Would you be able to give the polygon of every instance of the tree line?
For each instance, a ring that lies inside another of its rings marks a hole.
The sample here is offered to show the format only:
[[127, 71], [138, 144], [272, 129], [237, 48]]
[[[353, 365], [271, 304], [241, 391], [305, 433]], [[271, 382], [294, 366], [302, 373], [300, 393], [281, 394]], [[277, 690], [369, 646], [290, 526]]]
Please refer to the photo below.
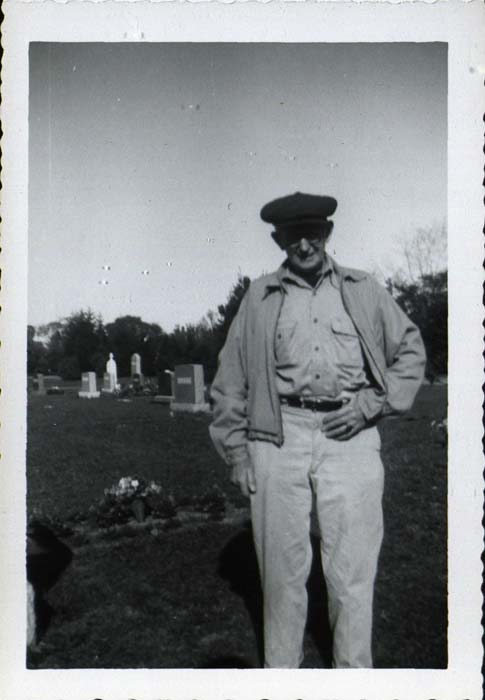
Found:
[[113, 353], [117, 363], [119, 377], [130, 376], [130, 361], [133, 353], [140, 354], [143, 374], [147, 376], [163, 374], [165, 370], [172, 370], [176, 364], [203, 363], [206, 381], [211, 381], [217, 368], [217, 357], [224, 343], [228, 328], [237, 311], [240, 302], [250, 282], [249, 278], [240, 274], [225, 303], [218, 306], [217, 313], [209, 312], [198, 324], [177, 325], [172, 332], [166, 332], [158, 324], [145, 322], [140, 317], [128, 315], [119, 317], [111, 323], [104, 324], [101, 317], [90, 310], [77, 311], [65, 319], [37, 327], [28, 326], [27, 349], [27, 369], [29, 376], [36, 373], [57, 374], [67, 380], [79, 379], [83, 371], [95, 371], [99, 377], [104, 373], [109, 353]]
[[[217, 366], [217, 357], [224, 343], [228, 329], [239, 307], [240, 302], [250, 282], [249, 278], [240, 275], [224, 304], [219, 305], [216, 313], [210, 312], [197, 324], [178, 326], [170, 333], [163, 330], [158, 324], [144, 322], [140, 317], [127, 315], [119, 317], [111, 323], [103, 324], [102, 319], [90, 310], [82, 310], [71, 314], [68, 318], [36, 328], [28, 326], [27, 363], [28, 373], [57, 374], [68, 380], [79, 379], [83, 371], [94, 371], [102, 377], [109, 353], [113, 352], [117, 363], [119, 376], [129, 376], [131, 355], [136, 352], [141, 356], [143, 373], [149, 377], [173, 369], [176, 364], [203, 363], [206, 380], [212, 382]], [[428, 355], [427, 373], [430, 378], [447, 372], [447, 271], [422, 274], [412, 280], [388, 279], [385, 286], [421, 331]]]

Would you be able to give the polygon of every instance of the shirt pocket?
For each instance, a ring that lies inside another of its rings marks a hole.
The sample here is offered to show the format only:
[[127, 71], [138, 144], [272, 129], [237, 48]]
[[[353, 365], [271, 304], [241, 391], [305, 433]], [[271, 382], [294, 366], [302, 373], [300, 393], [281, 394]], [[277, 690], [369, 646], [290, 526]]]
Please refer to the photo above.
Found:
[[341, 317], [335, 317], [331, 322], [332, 335], [335, 354], [335, 359], [337, 366], [348, 369], [363, 369], [363, 358], [360, 340], [356, 330], [352, 322], [349, 318]]
[[296, 322], [286, 321], [278, 323], [276, 331], [275, 342], [275, 346], [276, 362], [279, 367], [284, 367], [293, 366], [298, 357], [298, 342], [296, 330]]

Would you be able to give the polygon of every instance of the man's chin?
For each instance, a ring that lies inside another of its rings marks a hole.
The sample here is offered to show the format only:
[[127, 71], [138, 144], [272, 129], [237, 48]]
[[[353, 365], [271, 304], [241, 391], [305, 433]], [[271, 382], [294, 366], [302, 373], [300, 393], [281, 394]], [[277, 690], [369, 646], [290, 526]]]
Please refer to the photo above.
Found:
[[322, 263], [319, 261], [299, 261], [296, 263], [290, 264], [290, 266], [296, 274], [307, 275], [317, 274], [322, 268]]

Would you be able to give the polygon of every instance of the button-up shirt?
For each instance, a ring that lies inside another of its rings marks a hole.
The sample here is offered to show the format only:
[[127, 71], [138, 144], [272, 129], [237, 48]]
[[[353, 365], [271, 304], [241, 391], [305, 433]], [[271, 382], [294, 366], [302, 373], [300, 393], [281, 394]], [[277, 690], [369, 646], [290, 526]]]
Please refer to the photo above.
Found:
[[[249, 440], [262, 440], [281, 446], [284, 440], [281, 410], [276, 383], [275, 354], [275, 342], [277, 323], [285, 294], [278, 270], [253, 281], [242, 301], [219, 357], [219, 367], [211, 388], [211, 395], [214, 401], [214, 418], [210, 428], [211, 437], [218, 452], [229, 465], [247, 464]], [[359, 333], [371, 384], [359, 390], [356, 395], [359, 406], [368, 420], [377, 420], [386, 415], [400, 415], [410, 409], [423, 379], [426, 358], [423, 343], [419, 331], [387, 291], [365, 272], [339, 266], [327, 255], [335, 276], [335, 283], [340, 289], [344, 305]]]
[[336, 277], [329, 262], [325, 261], [322, 275], [314, 288], [287, 268], [280, 268], [281, 280], [285, 290], [284, 298], [276, 330], [275, 346], [277, 391], [281, 395], [303, 395], [335, 398], [345, 391], [353, 392], [369, 385], [366, 375], [362, 347], [354, 325], [344, 307]]

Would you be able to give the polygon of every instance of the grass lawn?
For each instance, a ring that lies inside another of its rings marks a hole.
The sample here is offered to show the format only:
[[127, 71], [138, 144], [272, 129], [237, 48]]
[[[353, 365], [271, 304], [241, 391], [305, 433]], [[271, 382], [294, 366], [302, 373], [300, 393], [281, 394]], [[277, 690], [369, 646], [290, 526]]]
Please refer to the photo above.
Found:
[[[246, 501], [227, 480], [227, 469], [211, 446], [207, 430], [208, 416], [170, 415], [168, 408], [141, 397], [125, 403], [108, 398], [81, 400], [69, 389], [64, 396], [28, 397], [28, 512], [68, 521], [101, 498], [104, 490], [125, 475], [136, 475], [159, 483], [178, 500], [199, 495], [216, 483], [228, 494], [228, 517], [221, 522], [197, 521], [174, 528], [128, 526], [90, 540], [74, 536], [63, 538], [74, 552], [73, 561], [46, 597], [54, 613], [41, 642], [28, 658], [29, 668], [153, 668], [254, 667], [259, 665], [260, 593], [250, 529], [244, 518]], [[446, 386], [424, 386], [411, 416], [381, 424], [386, 475], [385, 506], [386, 531], [376, 588], [374, 638], [374, 654], [376, 667], [442, 668], [446, 666], [446, 449], [432, 440], [429, 422], [446, 414]], [[309, 584], [310, 596], [309, 632], [305, 641], [305, 667], [324, 667], [329, 657], [320, 584], [321, 575], [317, 561]]]

